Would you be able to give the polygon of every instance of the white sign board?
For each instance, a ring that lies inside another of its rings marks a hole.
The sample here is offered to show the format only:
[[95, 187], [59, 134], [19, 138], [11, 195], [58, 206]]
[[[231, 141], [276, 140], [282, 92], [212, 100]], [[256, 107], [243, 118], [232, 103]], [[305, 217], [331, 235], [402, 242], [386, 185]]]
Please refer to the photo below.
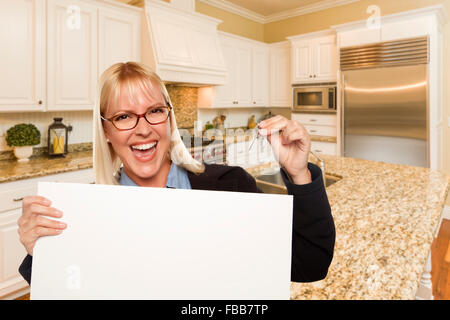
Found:
[[225, 299], [290, 299], [291, 252], [293, 196], [282, 195], [156, 188], [41, 182], [38, 186], [38, 194], [52, 200], [52, 206], [63, 211], [62, 221], [69, 224], [61, 235], [39, 238], [34, 247], [31, 288], [31, 299]]

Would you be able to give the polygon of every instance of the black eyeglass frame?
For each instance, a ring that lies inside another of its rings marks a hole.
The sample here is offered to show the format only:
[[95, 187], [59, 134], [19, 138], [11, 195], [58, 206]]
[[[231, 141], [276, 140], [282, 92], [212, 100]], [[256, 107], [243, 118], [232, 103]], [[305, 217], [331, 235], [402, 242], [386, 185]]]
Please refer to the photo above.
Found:
[[123, 129], [117, 128], [113, 121], [111, 119], [115, 117], [116, 116], [109, 118], [105, 118], [100, 114], [101, 119], [107, 121], [111, 122], [111, 123], [117, 130], [121, 131], [125, 131], [132, 130], [137, 127], [138, 124], [140, 119], [143, 118], [151, 125], [155, 125], [163, 123], [170, 117], [170, 111], [172, 110], [172, 106], [169, 104], [168, 104], [164, 106], [161, 106], [161, 108], [165, 108], [169, 109], [169, 111], [165, 120], [155, 123], [150, 122], [145, 116], [147, 114], [148, 110], [144, 113], [139, 115], [131, 112], [129, 113], [136, 115], [137, 117], [137, 119], [135, 125], [131, 128], [127, 129]]

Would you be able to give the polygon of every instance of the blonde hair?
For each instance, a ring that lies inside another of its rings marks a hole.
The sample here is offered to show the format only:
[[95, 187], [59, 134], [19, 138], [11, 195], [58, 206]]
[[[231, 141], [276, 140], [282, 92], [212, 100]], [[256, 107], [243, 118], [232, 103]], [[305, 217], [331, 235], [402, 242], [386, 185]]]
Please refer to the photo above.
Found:
[[118, 63], [113, 65], [103, 72], [98, 84], [93, 120], [94, 130], [93, 157], [93, 163], [96, 184], [119, 184], [118, 179], [118, 175], [122, 162], [112, 147], [107, 141], [103, 128], [102, 121], [100, 116], [110, 107], [115, 106], [119, 100], [121, 86], [127, 86], [131, 101], [139, 89], [149, 97], [154, 97], [152, 93], [155, 90], [160, 90], [166, 101], [172, 107], [169, 116], [171, 131], [171, 140], [169, 154], [171, 161], [191, 172], [198, 174], [204, 172], [204, 165], [193, 158], [183, 143], [178, 130], [172, 104], [166, 88], [160, 77], [149, 69], [145, 65], [134, 62], [129, 62], [125, 63]]

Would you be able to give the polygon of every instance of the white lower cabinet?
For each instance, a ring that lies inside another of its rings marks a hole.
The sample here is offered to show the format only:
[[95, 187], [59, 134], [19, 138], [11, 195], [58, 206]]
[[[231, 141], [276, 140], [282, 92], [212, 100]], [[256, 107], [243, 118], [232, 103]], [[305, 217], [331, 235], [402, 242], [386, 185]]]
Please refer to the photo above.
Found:
[[337, 144], [335, 143], [328, 142], [312, 141], [311, 144], [311, 150], [316, 153], [320, 155], [320, 154], [331, 155], [337, 155]]
[[[291, 117], [292, 119], [297, 121], [302, 124], [311, 136], [337, 137], [337, 115], [333, 114], [317, 114], [297, 113], [293, 113]], [[311, 144], [311, 150], [319, 154], [333, 155], [337, 155], [337, 143], [332, 142], [312, 141]]]
[[39, 181], [62, 182], [85, 183], [94, 183], [93, 169], [84, 169], [81, 170], [58, 174], [6, 183], [0, 183], [0, 299], [13, 299], [27, 293], [29, 289], [28, 284], [18, 272], [18, 268], [27, 254], [25, 249], [21, 243], [19, 238], [17, 221], [20, 217], [22, 213], [22, 202], [23, 197], [37, 194], [37, 184]]

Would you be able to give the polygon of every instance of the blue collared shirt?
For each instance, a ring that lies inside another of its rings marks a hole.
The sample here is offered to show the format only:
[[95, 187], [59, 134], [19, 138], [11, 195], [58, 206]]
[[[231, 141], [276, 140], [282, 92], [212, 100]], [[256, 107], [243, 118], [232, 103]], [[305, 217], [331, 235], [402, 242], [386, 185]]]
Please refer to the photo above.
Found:
[[[188, 176], [187, 171], [183, 168], [176, 165], [173, 162], [172, 164], [167, 178], [166, 185], [167, 188], [184, 189], [191, 189], [191, 185]], [[120, 177], [119, 181], [120, 185], [129, 186], [138, 186], [132, 179], [128, 177], [121, 167]]]

